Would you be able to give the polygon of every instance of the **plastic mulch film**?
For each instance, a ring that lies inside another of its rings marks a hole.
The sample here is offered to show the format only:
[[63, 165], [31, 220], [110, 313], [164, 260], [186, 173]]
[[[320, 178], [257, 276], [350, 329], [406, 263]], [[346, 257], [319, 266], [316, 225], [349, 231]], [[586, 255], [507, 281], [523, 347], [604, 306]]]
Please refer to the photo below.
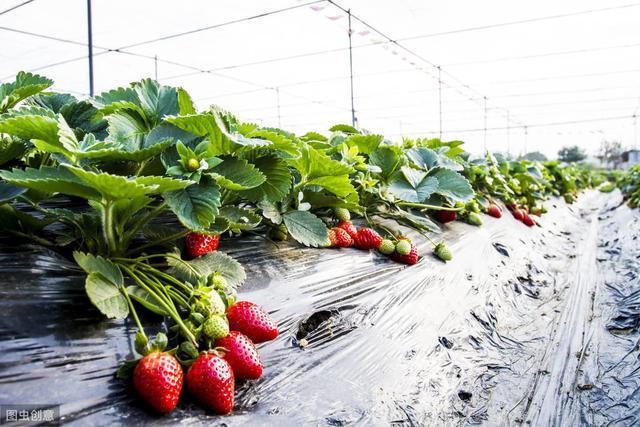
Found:
[[[266, 369], [262, 380], [239, 383], [234, 414], [223, 418], [209, 414], [185, 395], [177, 409], [167, 417], [153, 414], [115, 374], [122, 361], [133, 356], [132, 338], [136, 328], [130, 321], [106, 321], [90, 304], [84, 291], [83, 276], [70, 260], [37, 246], [13, 246], [5, 241], [0, 248], [0, 404], [61, 404], [62, 422], [81, 425], [157, 423], [225, 423], [229, 425], [445, 425], [472, 424], [505, 425], [529, 422], [534, 425], [631, 425], [640, 422], [640, 341], [639, 216], [621, 204], [620, 194], [585, 193], [573, 207], [558, 201], [549, 201], [550, 212], [540, 220], [541, 227], [528, 228], [506, 214], [500, 221], [486, 216], [483, 228], [457, 222], [445, 227], [444, 235], [454, 254], [454, 260], [446, 265], [431, 256], [430, 244], [414, 235], [425, 258], [413, 268], [397, 264], [376, 253], [347, 249], [306, 249], [293, 244], [275, 245], [253, 237], [223, 241], [220, 248], [244, 264], [249, 277], [239, 296], [265, 306], [281, 326], [278, 340], [258, 346]], [[147, 317], [146, 322], [161, 328], [160, 318]], [[303, 337], [309, 342], [303, 349], [298, 344]]]

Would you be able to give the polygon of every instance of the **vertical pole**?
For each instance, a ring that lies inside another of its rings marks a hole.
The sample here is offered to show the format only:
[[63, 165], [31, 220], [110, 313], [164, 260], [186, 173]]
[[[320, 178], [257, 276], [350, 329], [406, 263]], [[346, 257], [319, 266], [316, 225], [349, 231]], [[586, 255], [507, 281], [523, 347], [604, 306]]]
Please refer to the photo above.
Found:
[[158, 81], [158, 57], [156, 54], [154, 57], [154, 72], [155, 80]]
[[527, 149], [528, 139], [528, 127], [526, 126], [524, 126], [524, 151], [523, 156], [527, 154], [528, 153]]
[[353, 73], [353, 67], [352, 44], [352, 25], [351, 14], [350, 9], [347, 11], [348, 15], [348, 26], [349, 48], [349, 55], [350, 77], [350, 92], [351, 104], [352, 122], [352, 126], [356, 127], [356, 120], [354, 104], [354, 96]]
[[280, 96], [279, 87], [275, 87], [276, 96], [277, 106], [277, 110], [278, 126], [280, 129], [281, 125], [281, 119], [280, 100]]
[[484, 100], [484, 149], [485, 155], [487, 152], [487, 98], [485, 95]]
[[637, 114], [634, 114], [633, 117], [634, 137], [634, 144], [633, 148], [636, 149], [637, 149], [638, 145], [638, 135], [637, 118]]
[[437, 67], [438, 71], [438, 92], [439, 114], [439, 139], [442, 139], [442, 88], [441, 71], [441, 67], [439, 66]]
[[507, 121], [507, 154], [509, 158], [510, 156], [510, 113], [508, 109], [507, 111], [506, 119]]
[[89, 71], [89, 95], [92, 96], [94, 95], [94, 84], [93, 61], [93, 46], [92, 23], [92, 17], [91, 0], [87, 0], [87, 14], [88, 36], [88, 49]]

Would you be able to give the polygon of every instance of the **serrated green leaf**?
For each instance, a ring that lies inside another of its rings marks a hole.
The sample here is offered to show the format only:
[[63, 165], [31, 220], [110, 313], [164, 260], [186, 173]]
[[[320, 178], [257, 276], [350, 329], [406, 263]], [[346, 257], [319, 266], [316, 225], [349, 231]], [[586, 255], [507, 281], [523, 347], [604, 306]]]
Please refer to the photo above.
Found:
[[336, 124], [329, 129], [329, 131], [334, 132], [341, 132], [349, 134], [359, 134], [360, 132], [354, 127], [349, 125], [343, 124]]
[[340, 198], [336, 196], [322, 192], [312, 191], [304, 191], [304, 195], [303, 200], [311, 204], [314, 209], [321, 208], [345, 208], [352, 212], [359, 212], [363, 209], [358, 205], [358, 193], [349, 194], [346, 198]]
[[98, 274], [100, 275], [109, 282], [118, 287], [124, 286], [124, 279], [122, 273], [118, 267], [113, 263], [111, 261], [100, 256], [96, 256], [89, 253], [85, 253], [76, 251], [73, 254], [76, 263], [88, 274]]
[[325, 136], [319, 133], [315, 132], [307, 132], [307, 133], [301, 136], [300, 139], [307, 142], [312, 141], [326, 142], [329, 140]]
[[28, 188], [46, 193], [60, 193], [80, 197], [91, 200], [98, 200], [102, 197], [99, 192], [81, 180], [67, 169], [63, 168], [44, 167], [39, 169], [27, 168], [23, 170], [19, 169], [14, 169], [11, 171], [0, 171], [0, 176], [6, 181], [12, 184]]
[[112, 283], [100, 274], [92, 273], [87, 276], [85, 283], [85, 289], [88, 296], [91, 301], [103, 314], [109, 318], [124, 319], [129, 313], [129, 308], [126, 299], [117, 286]]
[[0, 181], [0, 203], [4, 203], [13, 199], [19, 196], [28, 190], [25, 188], [1, 182]]
[[6, 163], [21, 157], [25, 153], [27, 148], [25, 143], [18, 139], [13, 138], [9, 137], [0, 137], [0, 166]]
[[438, 166], [457, 171], [463, 170], [464, 168], [460, 163], [456, 162], [445, 156], [428, 148], [421, 147], [408, 150], [405, 153], [408, 158], [416, 165], [422, 169], [427, 170]]
[[353, 134], [348, 137], [344, 142], [350, 147], [356, 146], [359, 152], [368, 155], [374, 151], [382, 142], [384, 138], [382, 135], [365, 135]]
[[[100, 193], [104, 199], [108, 199], [115, 200], [123, 198], [132, 198], [142, 196], [149, 194], [159, 194], [159, 184], [144, 184], [149, 181], [148, 177], [142, 177], [142, 181], [137, 181], [137, 178], [128, 178], [123, 176], [110, 174], [104, 172], [98, 173], [85, 170], [81, 168], [69, 165], [64, 165], [68, 170], [79, 178], [83, 182]], [[166, 185], [170, 185], [168, 180]], [[171, 180], [169, 177], [164, 179]]]
[[265, 182], [266, 178], [254, 165], [247, 162], [246, 160], [232, 157], [227, 157], [219, 164], [210, 170], [216, 175], [215, 178], [219, 185], [224, 188], [237, 191], [250, 189], [258, 186]]
[[[167, 257], [167, 262], [171, 267], [169, 273], [178, 279], [195, 284], [213, 274], [217, 272], [221, 274], [226, 280], [229, 286], [236, 289], [242, 285], [246, 279], [246, 274], [242, 265], [233, 258], [219, 251], [208, 253], [193, 260], [189, 261], [178, 260], [172, 257]], [[185, 263], [189, 264], [190, 268], [184, 265]], [[199, 274], [194, 274], [193, 269]]]
[[282, 216], [278, 206], [274, 203], [266, 201], [257, 202], [258, 208], [262, 210], [262, 215], [266, 218], [270, 220], [275, 224], [282, 224]]
[[52, 85], [53, 81], [40, 75], [30, 73], [21, 71], [16, 76], [16, 81], [0, 84], [0, 114], [13, 107], [19, 102], [44, 90]]
[[153, 127], [158, 124], [165, 116], [178, 114], [179, 110], [178, 99], [178, 94], [176, 89], [172, 87], [161, 85], [154, 80], [147, 78], [135, 83], [133, 87], [137, 94], [140, 101], [140, 105], [144, 111], [147, 122]]
[[290, 211], [283, 215], [284, 222], [290, 234], [295, 240], [304, 245], [314, 247], [329, 245], [328, 231], [323, 221], [315, 215], [307, 211]]
[[397, 147], [385, 146], [380, 146], [369, 155], [369, 163], [374, 166], [378, 166], [383, 171], [379, 174], [385, 179], [388, 179], [402, 164], [402, 160], [399, 153], [399, 149]]
[[207, 230], [214, 221], [218, 212], [220, 205], [220, 194], [218, 185], [210, 178], [203, 177], [200, 182], [182, 190], [168, 192], [163, 195], [167, 203], [178, 219], [184, 226], [191, 230], [198, 231]]
[[449, 198], [454, 201], [465, 202], [472, 200], [475, 194], [468, 180], [459, 173], [450, 169], [439, 167], [429, 171], [428, 175], [437, 179], [438, 185], [435, 193]]
[[191, 97], [186, 90], [182, 88], [178, 88], [177, 91], [178, 99], [179, 115], [185, 115], [196, 114], [196, 110], [193, 102]]
[[306, 183], [307, 186], [312, 185], [316, 185], [322, 187], [326, 190], [340, 197], [345, 197], [352, 193], [355, 193], [356, 191], [347, 175], [341, 175], [339, 176], [324, 176], [309, 180]]
[[0, 133], [4, 133], [12, 135], [25, 140], [37, 139], [51, 143], [58, 144], [58, 125], [55, 116], [48, 110], [38, 107], [24, 107], [22, 108], [0, 116]]
[[188, 187], [194, 183], [193, 181], [177, 179], [173, 178], [157, 176], [141, 176], [131, 179], [135, 182], [147, 186], [154, 186], [154, 193], [163, 193], [165, 192], [183, 189]]
[[389, 191], [399, 199], [407, 202], [418, 203], [422, 203], [432, 195], [438, 188], [438, 181], [435, 177], [428, 176], [425, 172], [404, 166], [399, 173], [395, 174], [390, 183], [389, 187]]
[[297, 144], [291, 139], [287, 138], [283, 135], [275, 132], [263, 129], [259, 129], [251, 132], [246, 135], [248, 138], [261, 139], [267, 140], [271, 142], [270, 149], [275, 150], [280, 157], [287, 158], [296, 158], [300, 156], [300, 150]]
[[228, 228], [234, 232], [250, 230], [255, 228], [261, 223], [261, 217], [255, 213], [255, 211], [234, 206], [226, 206], [219, 209], [219, 216], [223, 217], [229, 221], [229, 225]]
[[288, 168], [285, 162], [278, 158], [270, 156], [265, 156], [255, 160], [254, 165], [266, 178], [262, 184], [254, 188], [238, 192], [241, 196], [253, 202], [259, 202], [263, 201], [276, 202], [282, 201], [290, 191], [292, 177]]

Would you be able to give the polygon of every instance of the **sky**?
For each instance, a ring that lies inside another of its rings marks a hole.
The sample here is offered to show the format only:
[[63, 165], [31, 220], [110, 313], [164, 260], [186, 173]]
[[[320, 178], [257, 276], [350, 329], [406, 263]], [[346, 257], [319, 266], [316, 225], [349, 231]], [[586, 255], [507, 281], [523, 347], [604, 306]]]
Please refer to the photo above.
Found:
[[[92, 0], [94, 59], [94, 88], [96, 94], [149, 76], [164, 84], [186, 88], [202, 110], [214, 104], [236, 113], [240, 119], [303, 133], [313, 130], [325, 132], [333, 123], [352, 123], [348, 19], [347, 10], [351, 10], [353, 85], [355, 115], [359, 126], [397, 141], [403, 136], [465, 140], [467, 150], [479, 154], [485, 149], [515, 153], [538, 150], [553, 158], [561, 146], [579, 145], [593, 155], [603, 140], [620, 140], [626, 148], [637, 146], [640, 123], [633, 118], [640, 110], [640, 1], [540, 0], [535, 2], [454, 0], [444, 2], [409, 0], [271, 1], [191, 0], [178, 3], [166, 0]], [[86, 97], [89, 92], [87, 49], [87, 0], [0, 0], [0, 81], [10, 81], [20, 69], [40, 73], [55, 80], [55, 89]]]

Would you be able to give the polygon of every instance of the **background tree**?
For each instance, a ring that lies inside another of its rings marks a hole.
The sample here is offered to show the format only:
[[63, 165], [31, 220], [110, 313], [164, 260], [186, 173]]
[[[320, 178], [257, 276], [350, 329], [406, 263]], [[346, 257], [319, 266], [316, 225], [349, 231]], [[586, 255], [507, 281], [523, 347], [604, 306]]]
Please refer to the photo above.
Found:
[[603, 140], [600, 146], [597, 157], [602, 163], [609, 167], [613, 166], [615, 168], [620, 164], [623, 149], [622, 145], [620, 141], [611, 141]]
[[568, 163], [572, 163], [579, 162], [586, 159], [587, 155], [585, 151], [576, 145], [574, 146], [570, 146], [561, 148], [558, 152], [558, 158], [562, 161]]
[[548, 160], [547, 156], [542, 153], [538, 151], [534, 151], [532, 152], [526, 153], [526, 154], [520, 157], [520, 159], [532, 161], [544, 161]]

